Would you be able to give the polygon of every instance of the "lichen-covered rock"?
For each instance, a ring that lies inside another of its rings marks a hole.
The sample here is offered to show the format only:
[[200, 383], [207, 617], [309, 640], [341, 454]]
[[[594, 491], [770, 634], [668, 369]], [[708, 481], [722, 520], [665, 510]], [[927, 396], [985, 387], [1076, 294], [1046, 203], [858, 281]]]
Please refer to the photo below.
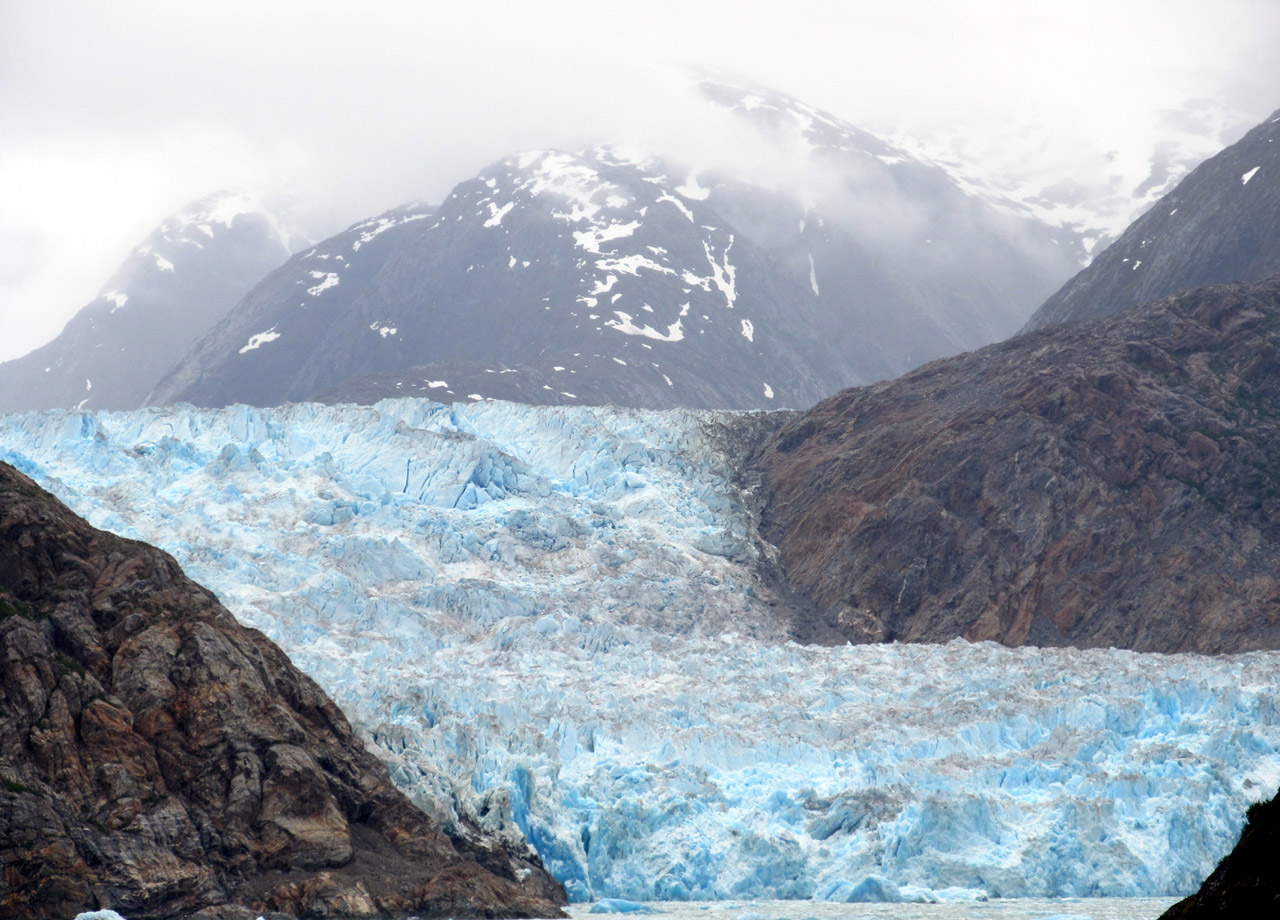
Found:
[[154, 548], [94, 530], [11, 467], [0, 467], [0, 918], [66, 918], [86, 909], [111, 908], [135, 920], [178, 916], [210, 908], [232, 917], [239, 909], [321, 917], [390, 915], [477, 916], [556, 916], [566, 898], [532, 853], [465, 827], [450, 839], [394, 788], [382, 764], [365, 750], [336, 706], [264, 636], [237, 623], [212, 594], [187, 579], [171, 557]]
[[995, 640], [1007, 644], [1112, 646], [1144, 651], [1228, 652], [1280, 647], [1280, 350], [1280, 282], [1280, 275], [1263, 282], [1198, 289], [1103, 320], [1058, 326], [925, 367], [893, 382], [841, 392], [784, 425], [753, 460], [766, 495], [761, 532], [779, 548], [789, 581], [815, 603], [828, 634], [855, 641]]

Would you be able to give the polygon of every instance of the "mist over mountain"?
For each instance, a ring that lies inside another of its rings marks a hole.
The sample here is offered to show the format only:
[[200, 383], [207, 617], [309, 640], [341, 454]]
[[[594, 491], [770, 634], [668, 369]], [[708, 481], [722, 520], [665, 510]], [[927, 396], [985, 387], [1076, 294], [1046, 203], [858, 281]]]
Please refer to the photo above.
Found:
[[805, 406], [840, 387], [894, 376], [925, 361], [1002, 338], [1021, 325], [1030, 307], [1081, 262], [1080, 239], [1030, 220], [1009, 215], [961, 189], [946, 172], [786, 95], [705, 80], [699, 86], [713, 107], [731, 111], [757, 132], [756, 171], [702, 172], [654, 156], [606, 146], [576, 152], [540, 151], [509, 157], [456, 187], [436, 211], [410, 205], [358, 225], [291, 260], [248, 295], [156, 388], [149, 401], [265, 405], [309, 398], [370, 400], [415, 392], [443, 399], [502, 397], [542, 404], [609, 403], [656, 408]]
[[1280, 270], [1280, 114], [1279, 110], [1236, 142], [1199, 166], [1137, 220], [1119, 238], [1042, 305], [1027, 324], [1029, 330], [1058, 323], [1109, 315], [1199, 285], [1236, 281], [1256, 281]]
[[278, 218], [245, 193], [220, 192], [193, 202], [169, 218], [138, 245], [104, 287], [101, 295], [82, 309], [53, 341], [18, 359], [0, 364], [0, 411], [8, 412], [55, 407], [136, 408], [164, 373], [198, 337], [215, 324], [266, 273], [289, 257], [292, 235]]
[[1265, 109], [1249, 114], [1223, 99], [1194, 95], [1170, 106], [1126, 119], [1126, 126], [1146, 122], [1147, 141], [1094, 149], [1091, 155], [1054, 150], [1048, 138], [1069, 132], [1054, 108], [1023, 128], [1018, 139], [981, 132], [959, 115], [951, 125], [935, 125], [930, 133], [913, 132], [910, 125], [885, 123], [882, 135], [896, 145], [949, 171], [970, 192], [990, 199], [1012, 212], [1034, 218], [1053, 226], [1062, 226], [1079, 236], [1091, 258], [1119, 237], [1127, 227], [1199, 165], [1239, 139], [1258, 122]]

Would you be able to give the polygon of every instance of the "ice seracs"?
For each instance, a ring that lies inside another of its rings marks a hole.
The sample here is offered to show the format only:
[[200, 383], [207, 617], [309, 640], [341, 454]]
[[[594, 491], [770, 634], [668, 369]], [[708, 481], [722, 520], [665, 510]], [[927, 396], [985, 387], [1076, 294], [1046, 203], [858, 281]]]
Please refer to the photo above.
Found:
[[769, 416], [563, 407], [538, 409], [482, 400], [470, 406], [397, 399], [374, 407], [180, 408], [122, 413], [55, 412], [0, 418], [1, 453], [97, 524], [165, 547], [242, 618], [274, 638], [338, 700], [415, 799], [446, 819], [453, 808], [471, 809], [489, 825], [524, 834], [577, 899], [809, 897], [878, 875], [899, 892], [980, 889], [992, 895], [1172, 895], [1191, 890], [1234, 841], [1246, 803], [1272, 794], [1280, 777], [1280, 654], [1208, 657], [966, 644], [811, 647], [788, 642], [761, 565], [768, 555], [724, 448]]

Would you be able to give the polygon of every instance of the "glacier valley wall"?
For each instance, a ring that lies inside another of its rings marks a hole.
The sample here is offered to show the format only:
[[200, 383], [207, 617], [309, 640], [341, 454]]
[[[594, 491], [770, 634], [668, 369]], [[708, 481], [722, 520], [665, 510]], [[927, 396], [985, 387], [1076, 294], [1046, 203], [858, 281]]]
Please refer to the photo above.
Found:
[[478, 404], [452, 407], [401, 399], [367, 407], [294, 405], [272, 410], [175, 408], [97, 413], [56, 411], [0, 417], [0, 454], [98, 526], [162, 546], [245, 622], [263, 630], [339, 702], [412, 797], [446, 823], [467, 811], [494, 829], [525, 835], [574, 898], [794, 898], [875, 874], [907, 886], [981, 888], [1000, 896], [1151, 896], [1190, 893], [1235, 841], [1246, 805], [1273, 794], [1280, 779], [1280, 652], [1210, 658], [966, 644], [815, 647], [789, 642], [764, 570], [773, 552], [757, 535], [749, 497], [734, 486], [726, 432], [763, 421], [756, 415]]

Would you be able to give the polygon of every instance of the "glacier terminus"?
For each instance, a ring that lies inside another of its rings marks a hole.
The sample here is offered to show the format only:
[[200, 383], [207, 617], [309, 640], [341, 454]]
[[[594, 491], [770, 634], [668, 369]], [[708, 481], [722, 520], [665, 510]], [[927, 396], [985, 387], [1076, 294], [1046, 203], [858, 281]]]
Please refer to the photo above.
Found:
[[415, 802], [446, 823], [470, 812], [486, 827], [527, 838], [574, 900], [840, 897], [874, 876], [909, 889], [980, 891], [994, 897], [1162, 897], [1191, 891], [1235, 841], [1246, 805], [1273, 794], [1280, 779], [1280, 652], [1211, 657], [970, 644], [819, 646], [791, 642], [767, 573], [774, 557], [755, 529], [752, 494], [733, 477], [731, 447], [771, 420], [768, 414], [526, 406], [488, 401], [454, 407], [404, 398], [367, 407], [296, 404], [274, 409], [177, 407], [119, 412], [51, 411], [0, 417], [0, 458], [17, 466], [99, 527], [160, 545], [249, 625], [262, 629], [335, 698]]

